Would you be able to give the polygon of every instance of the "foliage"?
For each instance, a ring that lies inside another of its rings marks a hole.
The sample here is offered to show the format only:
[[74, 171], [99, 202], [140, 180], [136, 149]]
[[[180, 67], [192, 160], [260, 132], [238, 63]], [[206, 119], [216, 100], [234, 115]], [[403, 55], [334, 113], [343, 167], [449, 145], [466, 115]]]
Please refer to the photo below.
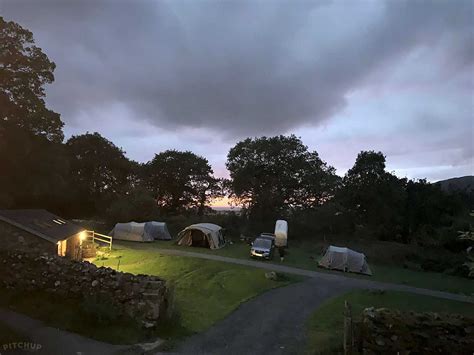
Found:
[[0, 164], [2, 172], [0, 176], [0, 207], [7, 208], [48, 208], [56, 210], [65, 204], [68, 193], [68, 182], [69, 164], [63, 144], [48, 141], [44, 136], [37, 136], [19, 127], [11, 126], [4, 136], [0, 136]]
[[11, 126], [20, 127], [36, 135], [41, 135], [54, 142], [61, 142], [63, 137], [62, 129], [63, 125], [59, 115], [46, 107], [44, 100], [45, 94], [44, 85], [54, 82], [54, 72], [55, 66], [42, 51], [39, 47], [34, 44], [33, 34], [16, 23], [6, 21], [0, 15], [0, 137], [7, 134]]
[[[81, 200], [80, 208], [86, 208], [85, 210], [99, 211], [110, 204], [114, 199], [128, 191], [130, 187], [130, 183], [131, 164], [124, 154], [122, 150], [96, 132], [71, 137], [66, 143], [66, 147], [68, 152], [71, 166], [71, 183], [74, 187], [77, 200]], [[83, 215], [84, 211], [79, 210], [78, 213]]]
[[174, 150], [169, 150], [158, 154], [145, 167], [145, 181], [147, 186], [154, 196], [161, 211], [165, 213], [175, 214], [188, 209], [194, 209], [201, 215], [204, 213], [206, 204], [213, 198], [221, 196], [222, 187], [217, 179], [212, 176], [213, 172], [207, 160], [188, 151], [183, 152]]
[[[464, 231], [459, 231], [459, 239], [474, 242], [474, 228], [470, 223], [469, 225], [469, 229]], [[472, 278], [474, 278], [474, 256], [468, 254], [468, 260], [464, 265], [468, 270], [468, 276]], [[472, 245], [468, 248], [468, 253], [471, 253], [473, 249]], [[469, 216], [474, 217], [474, 212], [471, 212]]]
[[137, 188], [111, 202], [110, 206], [106, 212], [106, 218], [112, 225], [118, 222], [125, 222], [134, 221], [138, 222], [154, 220], [158, 220], [159, 211], [155, 200], [147, 190], [141, 188]]
[[226, 165], [230, 173], [229, 189], [232, 197], [238, 200], [245, 208], [251, 222], [255, 223], [267, 221], [273, 221], [280, 216], [284, 216], [289, 208], [308, 208], [318, 206], [333, 196], [338, 180], [334, 168], [329, 166], [319, 158], [318, 152], [310, 152], [297, 136], [290, 136], [262, 137], [253, 139], [249, 138], [237, 143], [229, 152]]
[[[402, 217], [400, 213], [403, 206], [405, 194], [404, 188], [405, 180], [400, 180], [395, 176], [385, 171], [385, 157], [381, 152], [367, 151], [362, 151], [357, 157], [356, 161], [353, 167], [348, 171], [343, 180], [343, 187], [338, 195], [338, 199], [347, 210], [352, 212], [355, 218], [355, 223], [361, 226], [369, 226], [376, 237], [387, 240], [392, 239], [396, 239], [395, 233], [401, 235], [402, 229]], [[398, 235], [398, 239], [402, 238]]]
[[5, 21], [0, 15], [0, 165], [3, 172], [0, 176], [0, 207], [20, 208], [27, 207], [58, 208], [63, 202], [67, 184], [68, 164], [61, 142], [63, 138], [63, 123], [58, 114], [46, 108], [44, 100], [45, 96], [44, 86], [54, 81], [53, 73], [55, 66], [34, 42], [32, 33], [14, 22]]

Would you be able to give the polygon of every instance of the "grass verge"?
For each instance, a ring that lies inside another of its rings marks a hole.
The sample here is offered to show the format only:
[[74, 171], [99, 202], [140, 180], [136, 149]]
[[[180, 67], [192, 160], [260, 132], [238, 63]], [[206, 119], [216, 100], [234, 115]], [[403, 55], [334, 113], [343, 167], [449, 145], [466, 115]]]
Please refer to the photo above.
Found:
[[330, 299], [321, 305], [312, 315], [307, 322], [306, 326], [308, 343], [307, 344], [307, 352], [311, 354], [317, 354], [340, 353], [342, 350], [344, 302], [346, 300], [351, 304], [354, 316], [359, 318], [364, 308], [373, 307], [379, 308], [382, 307], [396, 309], [403, 311], [456, 313], [474, 316], [474, 305], [466, 303], [439, 299], [427, 296], [423, 296], [402, 292], [397, 292], [393, 291], [381, 293], [376, 293], [369, 291], [353, 291], [343, 295]]

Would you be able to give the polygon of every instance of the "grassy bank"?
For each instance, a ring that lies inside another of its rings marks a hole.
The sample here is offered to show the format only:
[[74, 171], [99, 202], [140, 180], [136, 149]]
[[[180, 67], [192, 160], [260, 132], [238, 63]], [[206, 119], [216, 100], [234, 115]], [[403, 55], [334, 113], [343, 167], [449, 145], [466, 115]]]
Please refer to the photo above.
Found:
[[386, 292], [381, 294], [373, 293], [369, 291], [353, 291], [338, 297], [333, 298], [325, 302], [310, 318], [307, 323], [308, 353], [317, 354], [337, 353], [342, 351], [344, 301], [347, 300], [352, 306], [353, 313], [356, 318], [360, 316], [364, 308], [371, 307], [385, 307], [405, 311], [428, 312], [437, 312], [456, 313], [474, 316], [474, 305], [460, 302], [444, 300], [426, 296], [422, 296], [401, 292]]
[[245, 301], [269, 289], [285, 285], [300, 278], [293, 277], [278, 281], [269, 280], [265, 278], [265, 271], [253, 268], [214, 261], [193, 258], [161, 255], [154, 250], [143, 250], [124, 248], [120, 248], [113, 251], [106, 260], [98, 260], [94, 262], [99, 266], [106, 266], [128, 272], [156, 275], [170, 281], [175, 293], [175, 306], [179, 319], [179, 335], [203, 331], [217, 321], [223, 318]]
[[[474, 283], [470, 279], [440, 273], [410, 270], [400, 265], [403, 258], [403, 253], [407, 253], [409, 246], [386, 242], [376, 242], [365, 245], [356, 245], [355, 250], [363, 251], [368, 250], [372, 257], [368, 256], [369, 264], [373, 272], [371, 277], [357, 274], [345, 273], [345, 276], [360, 278], [366, 278], [377, 281], [408, 285], [423, 288], [456, 293], [461, 293], [469, 295], [474, 294]], [[152, 250], [167, 249], [173, 249], [245, 259], [249, 259], [249, 245], [240, 241], [236, 241], [219, 250], [212, 250], [204, 248], [184, 247], [176, 245], [174, 241], [158, 241], [150, 244], [125, 243], [121, 242], [116, 245], [125, 245], [127, 248]], [[318, 268], [317, 263], [321, 256], [324, 249], [323, 245], [319, 243], [292, 243], [289, 248], [285, 257], [284, 265], [305, 269], [341, 274], [341, 272]], [[276, 255], [272, 263], [280, 263]]]

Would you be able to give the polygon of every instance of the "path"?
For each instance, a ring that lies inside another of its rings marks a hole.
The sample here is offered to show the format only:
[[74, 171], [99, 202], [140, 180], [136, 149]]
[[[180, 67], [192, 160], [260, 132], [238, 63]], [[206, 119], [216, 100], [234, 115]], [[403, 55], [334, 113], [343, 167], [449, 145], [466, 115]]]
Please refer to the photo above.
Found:
[[386, 290], [401, 291], [451, 300], [474, 303], [474, 297], [465, 295], [427, 289], [404, 285], [381, 282], [347, 276], [343, 274], [330, 273], [326, 272], [308, 270], [277, 264], [247, 259], [241, 259], [209, 254], [172, 249], [156, 249], [156, 252], [160, 254], [199, 258], [224, 262], [248, 266], [272, 271], [309, 277], [315, 279], [320, 282], [344, 282], [351, 285], [354, 288], [382, 289]]

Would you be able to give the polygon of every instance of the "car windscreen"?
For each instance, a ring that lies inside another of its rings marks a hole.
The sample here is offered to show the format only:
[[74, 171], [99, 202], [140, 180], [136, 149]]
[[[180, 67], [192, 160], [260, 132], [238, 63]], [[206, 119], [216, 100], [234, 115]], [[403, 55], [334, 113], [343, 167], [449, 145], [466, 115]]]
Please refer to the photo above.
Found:
[[259, 248], [270, 249], [271, 245], [271, 241], [267, 239], [263, 239], [259, 238], [257, 240], [256, 238], [253, 244], [253, 247]]

